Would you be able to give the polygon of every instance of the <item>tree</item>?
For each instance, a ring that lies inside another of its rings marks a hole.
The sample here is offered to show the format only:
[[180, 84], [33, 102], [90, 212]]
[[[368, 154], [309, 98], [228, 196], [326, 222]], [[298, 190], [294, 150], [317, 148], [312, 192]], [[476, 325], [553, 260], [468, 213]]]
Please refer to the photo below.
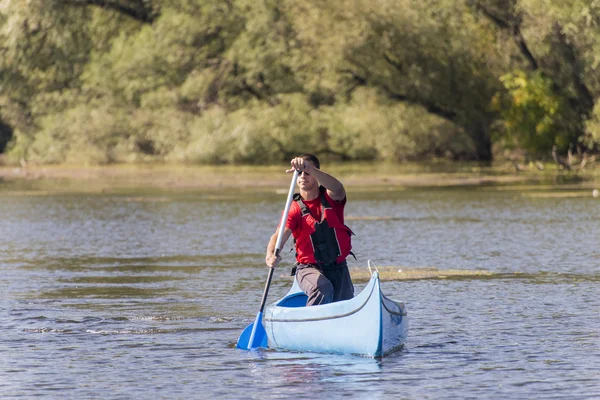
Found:
[[[487, 161], [492, 160], [490, 126], [497, 114], [487, 106], [500, 86], [493, 69], [494, 60], [497, 56], [485, 40], [489, 36], [467, 7], [452, 1], [443, 3], [411, 0], [405, 0], [400, 2], [382, 2], [354, 1], [320, 9], [321, 13], [331, 13], [329, 19], [322, 18], [310, 22], [323, 24], [335, 21], [336, 29], [328, 33], [334, 36], [341, 47], [341, 60], [334, 51], [332, 58], [338, 62], [336, 66], [339, 75], [337, 92], [349, 95], [359, 86], [377, 87], [381, 94], [391, 100], [421, 107], [429, 113], [452, 122], [465, 131], [471, 138], [474, 150], [471, 158]], [[328, 57], [316, 62], [324, 70], [330, 70]]]
[[503, 77], [507, 96], [500, 106], [504, 119], [504, 136], [533, 153], [547, 153], [555, 144], [564, 151], [570, 146], [585, 145], [585, 124], [592, 114], [595, 96], [588, 82], [594, 82], [593, 77], [597, 72], [588, 49], [592, 47], [598, 48], [599, 33], [598, 24], [588, 19], [600, 10], [600, 6], [578, 1], [571, 4], [554, 0], [512, 0], [508, 1], [492, 0], [469, 0], [469, 4], [491, 22], [498, 30], [498, 35], [508, 36], [521, 59], [508, 65], [510, 72]]
[[6, 127], [1, 140], [12, 159], [42, 162], [132, 162], [146, 160], [168, 160], [202, 162], [276, 162], [308, 144], [316, 151], [340, 159], [375, 159], [398, 160], [440, 157], [490, 161], [494, 142], [544, 154], [553, 146], [592, 148], [598, 143], [600, 38], [597, 4], [582, 0], [567, 2], [556, 0], [404, 0], [394, 1], [342, 0], [332, 3], [310, 0], [172, 0], [6, 0], [0, 6], [0, 120]]

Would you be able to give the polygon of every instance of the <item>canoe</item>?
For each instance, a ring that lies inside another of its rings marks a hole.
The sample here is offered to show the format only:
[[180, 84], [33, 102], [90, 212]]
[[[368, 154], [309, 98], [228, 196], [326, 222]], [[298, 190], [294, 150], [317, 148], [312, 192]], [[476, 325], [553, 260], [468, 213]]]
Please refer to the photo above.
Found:
[[379, 274], [376, 269], [372, 274], [369, 282], [360, 294], [349, 300], [315, 306], [306, 307], [307, 296], [303, 293], [295, 279], [291, 289], [283, 298], [267, 307], [263, 317], [263, 321], [267, 336], [269, 348], [327, 353], [350, 354], [372, 357], [382, 357], [402, 348], [407, 340], [408, 328], [408, 319], [406, 309], [403, 303], [389, 299], [381, 292]]

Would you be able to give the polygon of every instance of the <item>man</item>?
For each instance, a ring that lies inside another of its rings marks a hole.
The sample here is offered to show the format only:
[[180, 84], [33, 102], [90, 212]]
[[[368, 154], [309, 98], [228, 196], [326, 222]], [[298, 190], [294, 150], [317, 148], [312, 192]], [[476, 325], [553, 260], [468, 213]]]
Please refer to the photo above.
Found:
[[[318, 305], [353, 298], [354, 289], [345, 258], [351, 253], [351, 238], [352, 232], [344, 223], [344, 209], [346, 202], [346, 193], [343, 185], [338, 179], [321, 170], [318, 158], [311, 154], [303, 154], [291, 160], [291, 168], [285, 172], [299, 171], [297, 183], [300, 192], [294, 196], [282, 238], [282, 248], [291, 234], [295, 238], [296, 255], [295, 274], [300, 287], [308, 295], [307, 306]], [[267, 247], [266, 256], [266, 264], [272, 269], [281, 262], [281, 256], [276, 257], [274, 253], [278, 232], [276, 231], [272, 236]]]

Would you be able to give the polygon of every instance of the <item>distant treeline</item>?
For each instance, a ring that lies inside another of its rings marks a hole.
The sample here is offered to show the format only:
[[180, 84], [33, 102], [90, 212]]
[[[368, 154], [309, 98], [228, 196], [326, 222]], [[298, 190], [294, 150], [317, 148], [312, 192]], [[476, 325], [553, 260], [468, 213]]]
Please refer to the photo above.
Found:
[[0, 150], [6, 162], [59, 163], [97, 163], [157, 161], [203, 163], [275, 163], [307, 150], [341, 160], [406, 160], [439, 158], [488, 161], [515, 148], [532, 158], [549, 158], [554, 147], [556, 153], [598, 151], [600, 130], [600, 1], [576, 0], [298, 0], [4, 0], [0, 2]]

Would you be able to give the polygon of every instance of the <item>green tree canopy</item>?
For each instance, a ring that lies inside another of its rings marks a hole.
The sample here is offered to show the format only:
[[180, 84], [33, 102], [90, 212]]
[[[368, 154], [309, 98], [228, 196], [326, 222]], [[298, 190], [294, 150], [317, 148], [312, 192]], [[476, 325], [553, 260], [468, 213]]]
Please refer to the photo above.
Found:
[[554, 145], [563, 151], [574, 146], [590, 151], [598, 148], [600, 117], [598, 68], [600, 64], [599, 4], [582, 0], [567, 2], [559, 0], [405, 0], [395, 1], [341, 0], [335, 3], [291, 0], [171, 0], [6, 0], [0, 4], [0, 147], [10, 159], [46, 163], [76, 162], [99, 163], [163, 160], [180, 162], [237, 163], [275, 162], [307, 149], [341, 159], [398, 160], [433, 157], [492, 160], [495, 147], [522, 148], [532, 155], [546, 156]]

